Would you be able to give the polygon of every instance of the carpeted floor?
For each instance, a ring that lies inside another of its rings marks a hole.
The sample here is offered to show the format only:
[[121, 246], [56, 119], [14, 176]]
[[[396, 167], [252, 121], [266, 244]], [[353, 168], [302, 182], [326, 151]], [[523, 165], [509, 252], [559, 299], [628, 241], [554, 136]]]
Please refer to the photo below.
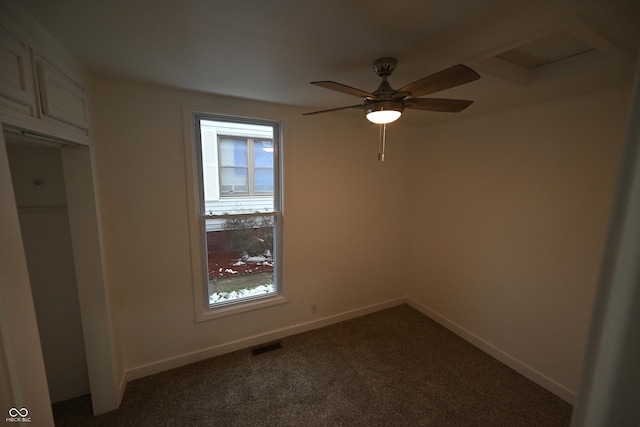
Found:
[[91, 415], [90, 398], [86, 396], [53, 405], [56, 426], [392, 426], [513, 427], [524, 426], [547, 427], [570, 425], [571, 405], [515, 372], [407, 305], [401, 306], [280, 340], [282, 348], [256, 355], [249, 349], [232, 353], [134, 381], [128, 384], [121, 407], [117, 410], [97, 417]]

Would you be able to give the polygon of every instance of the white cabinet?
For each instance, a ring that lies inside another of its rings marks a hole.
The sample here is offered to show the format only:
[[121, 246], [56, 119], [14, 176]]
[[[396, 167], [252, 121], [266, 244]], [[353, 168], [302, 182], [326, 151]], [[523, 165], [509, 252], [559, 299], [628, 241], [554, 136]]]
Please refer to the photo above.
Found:
[[56, 51], [34, 38], [31, 34], [16, 27], [4, 26], [5, 22], [0, 18], [0, 112], [19, 119], [36, 120], [44, 126], [56, 128], [60, 129], [63, 133], [68, 132], [88, 136], [89, 126], [88, 104], [86, 90], [81, 73], [77, 73], [78, 64], [70, 64], [63, 59], [50, 52]]
[[0, 105], [4, 106], [25, 114], [33, 115], [35, 111], [33, 107], [35, 100], [33, 90], [33, 84], [31, 66], [28, 47], [20, 40], [7, 31], [0, 27]]
[[41, 111], [43, 119], [51, 118], [77, 127], [85, 130], [89, 130], [88, 109], [87, 100], [84, 88], [79, 84], [68, 77], [42, 60], [36, 58], [36, 73], [38, 86]]

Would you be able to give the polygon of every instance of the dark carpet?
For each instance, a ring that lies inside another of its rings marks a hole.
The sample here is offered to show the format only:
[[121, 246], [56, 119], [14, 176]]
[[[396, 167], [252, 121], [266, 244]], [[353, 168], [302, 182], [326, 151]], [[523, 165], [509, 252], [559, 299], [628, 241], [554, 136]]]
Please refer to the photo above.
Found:
[[90, 396], [54, 404], [56, 426], [374, 426], [466, 426], [515, 427], [522, 426], [549, 427], [570, 425], [572, 406], [465, 341], [407, 305], [393, 308], [280, 340], [281, 347], [254, 355], [250, 348], [129, 382], [119, 410], [95, 417], [91, 416]]

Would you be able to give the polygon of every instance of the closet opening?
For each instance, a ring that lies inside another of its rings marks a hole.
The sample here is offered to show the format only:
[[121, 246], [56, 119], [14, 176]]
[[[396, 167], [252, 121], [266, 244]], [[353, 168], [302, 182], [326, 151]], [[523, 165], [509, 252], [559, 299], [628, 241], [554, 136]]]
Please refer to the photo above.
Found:
[[55, 403], [90, 393], [89, 375], [83, 330], [67, 201], [62, 151], [78, 149], [46, 137], [5, 129], [4, 135], [27, 265], [51, 402]]

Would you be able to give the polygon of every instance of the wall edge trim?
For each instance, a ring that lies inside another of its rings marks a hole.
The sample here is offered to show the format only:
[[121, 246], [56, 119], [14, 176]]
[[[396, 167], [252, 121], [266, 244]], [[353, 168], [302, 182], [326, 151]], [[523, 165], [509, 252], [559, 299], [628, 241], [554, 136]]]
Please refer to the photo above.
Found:
[[471, 332], [440, 314], [410, 297], [407, 297], [407, 304], [467, 341], [473, 345], [514, 370], [574, 406], [577, 396], [575, 392], [540, 372], [485, 340], [479, 336]]
[[190, 364], [235, 351], [244, 349], [286, 337], [320, 328], [407, 303], [405, 296], [378, 303], [311, 321], [297, 324], [256, 335], [228, 342], [146, 364], [127, 369], [125, 373], [125, 387], [127, 382]]

